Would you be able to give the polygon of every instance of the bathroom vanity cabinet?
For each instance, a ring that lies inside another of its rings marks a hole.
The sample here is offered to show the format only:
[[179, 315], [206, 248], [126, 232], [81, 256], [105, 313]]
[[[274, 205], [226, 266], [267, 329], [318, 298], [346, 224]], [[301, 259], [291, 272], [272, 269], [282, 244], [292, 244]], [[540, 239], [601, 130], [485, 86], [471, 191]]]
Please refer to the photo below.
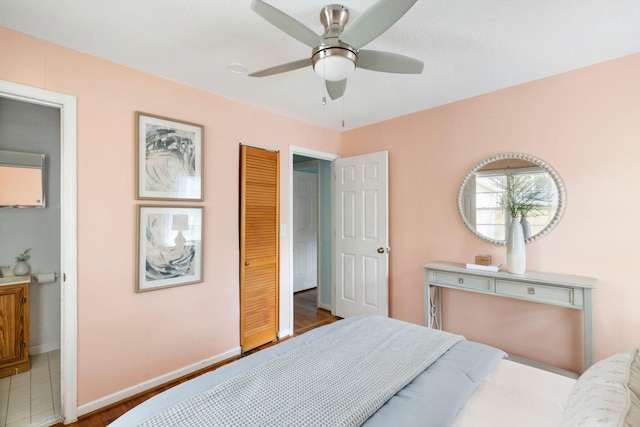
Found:
[[29, 293], [30, 275], [0, 278], [0, 378], [18, 374], [29, 370]]

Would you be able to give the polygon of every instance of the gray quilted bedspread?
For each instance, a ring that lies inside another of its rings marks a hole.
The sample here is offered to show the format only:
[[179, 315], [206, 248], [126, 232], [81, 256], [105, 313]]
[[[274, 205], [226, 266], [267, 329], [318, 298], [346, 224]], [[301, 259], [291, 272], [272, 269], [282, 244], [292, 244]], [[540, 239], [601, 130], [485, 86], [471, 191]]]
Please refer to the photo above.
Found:
[[293, 350], [226, 381], [205, 392], [192, 397], [165, 410], [143, 423], [144, 427], [169, 426], [359, 426], [390, 398], [430, 365], [463, 337], [383, 317], [374, 316], [361, 319], [333, 332], [318, 340]]

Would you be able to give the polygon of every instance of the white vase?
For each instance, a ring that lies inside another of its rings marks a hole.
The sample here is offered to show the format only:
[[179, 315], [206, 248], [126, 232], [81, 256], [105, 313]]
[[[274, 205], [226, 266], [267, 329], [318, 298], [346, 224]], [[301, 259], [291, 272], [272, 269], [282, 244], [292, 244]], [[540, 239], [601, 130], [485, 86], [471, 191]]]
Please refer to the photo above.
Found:
[[521, 218], [520, 222], [522, 226], [525, 241], [526, 240], [530, 237], [531, 237], [531, 227], [525, 215], [524, 214]]
[[515, 217], [512, 218], [508, 229], [507, 242], [507, 271], [514, 274], [524, 274], [526, 267], [525, 242], [523, 230], [521, 223]]
[[16, 263], [13, 269], [14, 275], [19, 276], [29, 274], [30, 270], [30, 265], [26, 262], [19, 262], [17, 263]]

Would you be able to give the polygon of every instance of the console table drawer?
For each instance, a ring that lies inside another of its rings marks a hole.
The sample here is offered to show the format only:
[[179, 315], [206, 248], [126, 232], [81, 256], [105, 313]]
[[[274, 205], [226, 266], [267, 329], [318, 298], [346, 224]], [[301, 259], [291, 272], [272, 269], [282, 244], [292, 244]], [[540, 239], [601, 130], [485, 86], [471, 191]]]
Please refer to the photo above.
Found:
[[450, 274], [436, 271], [434, 277], [435, 283], [447, 286], [448, 285], [454, 286], [457, 288], [464, 288], [487, 292], [492, 292], [491, 278], [480, 277], [476, 276], [462, 275]]
[[538, 284], [522, 282], [516, 282], [498, 279], [496, 282], [496, 294], [539, 302], [544, 302], [550, 304], [571, 307], [575, 307], [574, 300], [574, 289], [566, 287], [548, 286]]

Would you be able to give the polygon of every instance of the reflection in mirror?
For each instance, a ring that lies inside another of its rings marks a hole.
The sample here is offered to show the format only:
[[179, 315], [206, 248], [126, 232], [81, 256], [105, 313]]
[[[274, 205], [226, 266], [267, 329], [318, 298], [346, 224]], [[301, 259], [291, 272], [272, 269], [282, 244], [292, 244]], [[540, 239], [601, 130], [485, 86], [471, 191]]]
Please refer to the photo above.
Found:
[[465, 177], [458, 193], [458, 204], [459, 212], [466, 226], [479, 237], [492, 243], [506, 245], [506, 235], [510, 219], [503, 202], [504, 190], [510, 181], [517, 180], [527, 183], [527, 189], [540, 195], [544, 202], [521, 217], [525, 230], [531, 229], [525, 241], [529, 243], [541, 238], [557, 224], [564, 210], [566, 197], [563, 184], [558, 174], [545, 162], [532, 156], [518, 153], [508, 153], [489, 158], [476, 165]]
[[0, 151], [0, 207], [45, 207], [45, 175], [44, 171], [45, 163], [45, 156], [41, 154], [24, 153], [5, 151]]

